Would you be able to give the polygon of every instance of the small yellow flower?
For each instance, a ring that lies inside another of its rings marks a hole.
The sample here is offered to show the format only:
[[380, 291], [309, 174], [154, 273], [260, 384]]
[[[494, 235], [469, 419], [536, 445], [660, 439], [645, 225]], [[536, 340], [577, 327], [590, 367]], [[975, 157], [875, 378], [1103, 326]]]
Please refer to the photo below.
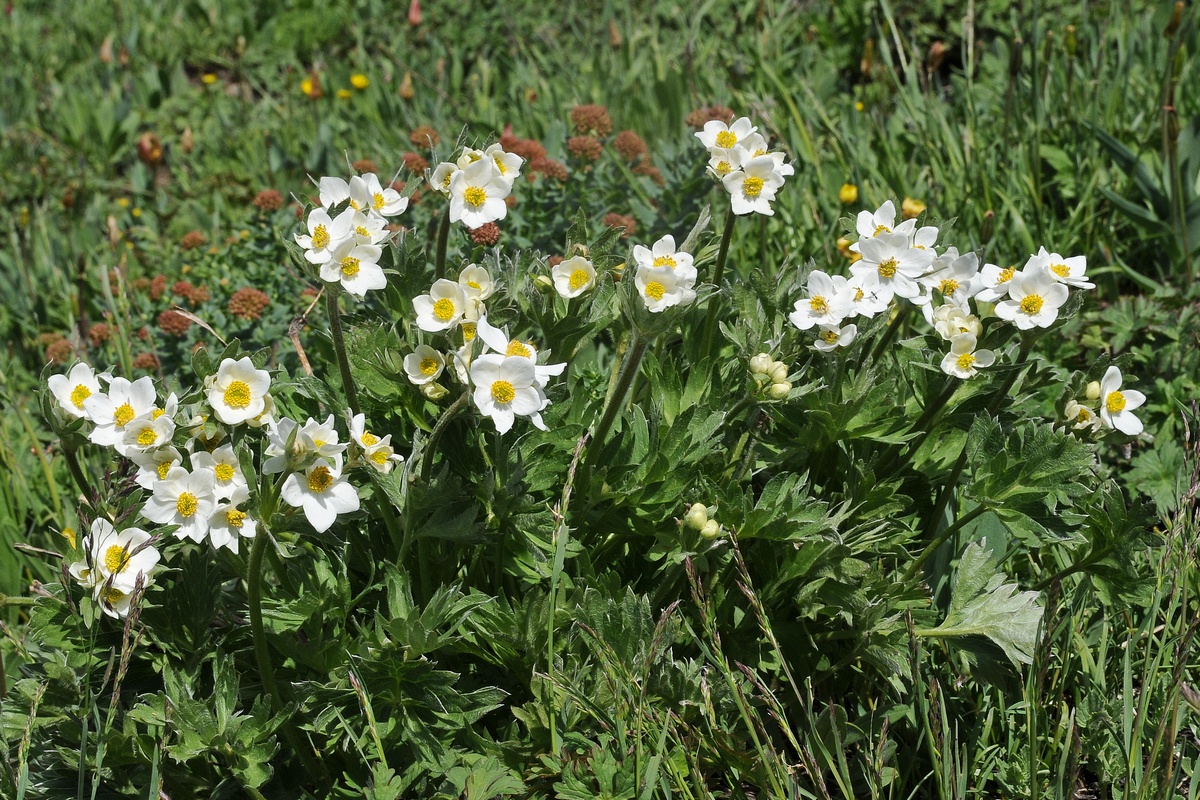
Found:
[[64, 527], [61, 532], [62, 536], [67, 539], [72, 549], [77, 549], [77, 535], [74, 529], [70, 527]]
[[216, 83], [218, 79], [216, 75], [212, 73], [206, 73], [201, 76], [201, 81], [206, 85], [211, 85]]
[[854, 107], [857, 112], [862, 112], [865, 108], [863, 101], [855, 101]]
[[360, 73], [356, 73], [350, 77], [350, 82], [355, 89], [363, 90], [368, 87], [370, 82], [367, 76]]
[[926, 205], [923, 201], [907, 197], [903, 200], [901, 210], [904, 219], [914, 219], [926, 210]]
[[336, 95], [338, 98], [343, 100], [351, 98], [353, 96], [353, 92], [351, 90], [342, 88], [337, 90]]
[[116, 204], [121, 208], [128, 208], [130, 205], [130, 199], [123, 197], [117, 199]]
[[136, 207], [131, 210], [131, 215], [136, 218], [140, 217], [142, 213], [141, 209]]
[[857, 185], [849, 183], [843, 184], [838, 193], [839, 201], [844, 205], [849, 205], [853, 204], [857, 201], [859, 193]]

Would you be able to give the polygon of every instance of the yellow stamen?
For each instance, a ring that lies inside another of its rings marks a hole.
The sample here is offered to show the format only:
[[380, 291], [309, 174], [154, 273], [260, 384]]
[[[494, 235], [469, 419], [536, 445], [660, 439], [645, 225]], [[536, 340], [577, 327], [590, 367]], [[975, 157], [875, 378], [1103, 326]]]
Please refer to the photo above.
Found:
[[494, 400], [498, 403], [504, 404], [509, 403], [515, 398], [515, 390], [513, 386], [510, 382], [502, 380], [498, 380], [493, 383], [491, 390], [491, 394]]
[[1011, 280], [1015, 272], [1014, 267], [1009, 267], [999, 271], [997, 278], [997, 284], [1001, 284], [1006, 283]]
[[1070, 273], [1070, 268], [1064, 264], [1054, 264], [1050, 266], [1050, 270], [1060, 277], [1063, 278], [1069, 277]]
[[326, 247], [330, 242], [331, 238], [324, 224], [320, 224], [315, 227], [311, 237], [311, 242], [314, 249], [321, 249]]
[[165, 480], [169, 472], [173, 465], [173, 462], [169, 461], [163, 461], [158, 464], [156, 468], [156, 472], [160, 480]]
[[674, 269], [677, 265], [676, 259], [669, 255], [664, 255], [653, 258], [653, 266], [657, 268], [658, 267], [668, 266]]
[[470, 323], [464, 322], [462, 325], [462, 329], [464, 340], [464, 342], [470, 342], [476, 337], [476, 323]]
[[512, 340], [506, 349], [506, 356], [518, 356], [528, 358], [531, 356], [531, 351], [525, 344], [516, 340]]
[[764, 183], [763, 179], [755, 176], [745, 178], [743, 185], [743, 192], [745, 196], [753, 198], [758, 197], [762, 190]]
[[426, 376], [431, 376], [437, 373], [439, 368], [439, 364], [437, 360], [432, 358], [424, 358], [420, 361], [419, 368], [421, 373]]
[[828, 344], [836, 344], [840, 337], [839, 336], [839, 331], [827, 330], [820, 333], [820, 338]]
[[810, 301], [810, 307], [813, 313], [818, 315], [828, 313], [828, 304], [826, 300], [823, 296], [813, 296]]
[[82, 409], [84, 401], [92, 394], [91, 390], [85, 385], [79, 384], [72, 391], [70, 395], [70, 400], [77, 408]]
[[645, 294], [655, 300], [660, 302], [665, 294], [665, 287], [660, 283], [653, 281], [646, 283], [645, 290]]
[[196, 512], [198, 508], [198, 500], [194, 494], [185, 491], [179, 494], [176, 505], [178, 514], [185, 519], [193, 516]]
[[957, 362], [958, 368], [965, 371], [971, 369], [977, 358], [971, 353], [963, 353], [958, 357]]
[[129, 403], [125, 403], [115, 409], [114, 414], [114, 421], [118, 427], [123, 427], [131, 421], [136, 415], [134, 410]]
[[878, 272], [881, 277], [886, 279], [890, 279], [894, 277], [898, 267], [898, 263], [896, 259], [887, 259], [880, 264], [878, 268]]
[[1121, 412], [1126, 408], [1127, 402], [1125, 396], [1119, 391], [1113, 391], [1108, 394], [1105, 401], [1105, 406], [1109, 413], [1113, 414]]
[[883, 233], [891, 233], [891, 228], [887, 226], [883, 225], [878, 225], [871, 236], [876, 237]]
[[475, 208], [481, 207], [487, 201], [487, 194], [485, 190], [479, 187], [468, 187], [464, 193], [464, 201], [469, 205]]
[[324, 493], [332, 486], [334, 479], [327, 467], [323, 466], [315, 466], [308, 475], [308, 486], [311, 491], [318, 494]]
[[737, 135], [727, 130], [718, 133], [715, 138], [715, 142], [716, 146], [725, 149], [733, 147], [737, 144], [738, 140]]
[[590, 275], [584, 269], [576, 269], [570, 274], [568, 282], [571, 289], [574, 290], [579, 289], [587, 284], [590, 280]]
[[957, 291], [960, 286], [959, 282], [953, 279], [946, 279], [941, 281], [938, 287], [940, 292], [944, 295], [950, 295]]
[[341, 260], [341, 272], [348, 277], [353, 277], [359, 273], [360, 269], [360, 259], [348, 256]]
[[104, 558], [105, 566], [110, 574], [121, 574], [127, 567], [130, 560], [130, 555], [127, 546], [117, 545], [112, 545], [106, 549]]
[[232, 465], [225, 463], [219, 463], [214, 469], [217, 480], [224, 482], [231, 480], [235, 473], [234, 467]]
[[441, 298], [434, 303], [433, 308], [433, 314], [440, 322], [447, 322], [454, 317], [456, 310], [454, 302], [447, 298]]
[[251, 397], [251, 393], [248, 384], [242, 381], [236, 380], [231, 382], [223, 394], [224, 403], [232, 408], [240, 409], [249, 407]]
[[378, 443], [379, 439], [380, 438], [369, 432], [364, 432], [360, 438], [362, 445], [368, 447]]
[[379, 192], [373, 193], [372, 204], [374, 209], [379, 210], [383, 208], [385, 204], [385, 199], [383, 194]]
[[1020, 301], [1020, 310], [1024, 313], [1032, 315], [1040, 312], [1044, 304], [1044, 299], [1039, 295], [1028, 295]]
[[239, 529], [243, 527], [247, 514], [237, 509], [229, 509], [226, 513], [226, 522], [229, 527]]
[[154, 444], [158, 438], [157, 432], [151, 427], [147, 426], [142, 429], [138, 434], [136, 439], [138, 444], [143, 447], [148, 447]]

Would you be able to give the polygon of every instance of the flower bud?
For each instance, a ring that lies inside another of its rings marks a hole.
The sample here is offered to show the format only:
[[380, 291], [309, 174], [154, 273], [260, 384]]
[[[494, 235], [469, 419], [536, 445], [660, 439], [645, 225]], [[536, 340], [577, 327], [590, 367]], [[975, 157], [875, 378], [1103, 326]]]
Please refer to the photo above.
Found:
[[1169, 39], [1174, 38], [1182, 23], [1184, 4], [1183, 0], [1179, 0], [1175, 4], [1169, 21], [1163, 32], [1164, 37]]
[[750, 372], [754, 375], [765, 375], [769, 373], [774, 362], [770, 355], [766, 353], [760, 353], [751, 358], [749, 365]]
[[1092, 381], [1087, 384], [1086, 391], [1086, 396], [1088, 400], [1095, 401], [1099, 399], [1101, 394], [1101, 389], [1099, 381]]
[[774, 383], [768, 388], [767, 393], [770, 398], [776, 400], [781, 400], [786, 398], [792, 389], [792, 384], [787, 381]]
[[684, 520], [685, 525], [698, 531], [702, 530], [709, 521], [707, 507], [702, 503], [695, 503], [690, 508], [686, 514]]
[[781, 361], [776, 361], [771, 364], [769, 375], [772, 381], [777, 384], [786, 382], [790, 371], [788, 366]]
[[550, 294], [555, 292], [554, 284], [551, 278], [545, 275], [539, 275], [534, 278], [533, 282], [536, 290], [544, 294]]
[[423, 18], [420, 0], [411, 0], [407, 18], [408, 24], [413, 27], [417, 27], [422, 24]]
[[1067, 25], [1065, 31], [1064, 40], [1064, 44], [1068, 57], [1072, 59], [1075, 57], [1077, 50], [1077, 44], [1076, 29], [1074, 25]]
[[906, 220], [915, 218], [925, 211], [927, 206], [923, 201], [913, 198], [907, 197], [903, 200], [901, 209], [903, 217]]
[[437, 382], [431, 382], [422, 385], [420, 388], [423, 395], [428, 399], [435, 402], [446, 396], [448, 390]]
[[149, 166], [154, 166], [160, 163], [163, 155], [161, 143], [157, 136], [150, 132], [145, 132], [139, 138], [137, 144], [137, 151], [138, 157], [141, 161]]
[[700, 532], [702, 537], [709, 539], [713, 539], [720, 535], [720, 527], [716, 520], [709, 519], [703, 526]]
[[858, 188], [855, 184], [849, 183], [844, 183], [838, 193], [839, 202], [845, 205], [852, 205], [858, 200], [859, 192]]
[[402, 99], [409, 101], [415, 97], [415, 91], [413, 85], [412, 76], [411, 72], [405, 72], [399, 90], [399, 94]]
[[180, 144], [182, 151], [186, 154], [192, 153], [194, 149], [194, 136], [191, 128], [188, 125], [184, 130], [181, 136]]

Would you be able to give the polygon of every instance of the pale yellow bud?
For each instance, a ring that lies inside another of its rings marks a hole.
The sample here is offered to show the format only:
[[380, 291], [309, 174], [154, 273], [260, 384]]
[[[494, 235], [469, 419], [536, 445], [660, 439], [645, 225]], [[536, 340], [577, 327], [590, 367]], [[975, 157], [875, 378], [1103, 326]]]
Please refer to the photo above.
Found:
[[755, 375], [765, 375], [770, 372], [771, 367], [774, 362], [770, 355], [766, 353], [760, 353], [751, 358], [749, 365], [750, 372]]
[[769, 371], [769, 375], [773, 383], [781, 383], [786, 382], [790, 371], [788, 366], [782, 362], [776, 361], [772, 363]]
[[422, 385], [420, 388], [424, 396], [428, 399], [435, 402], [446, 396], [448, 390], [436, 382], [431, 382]]
[[720, 535], [720, 527], [716, 520], [710, 520], [705, 523], [700, 532], [704, 538], [713, 539]]
[[767, 390], [768, 396], [772, 399], [781, 400], [787, 397], [792, 388], [792, 384], [787, 381], [773, 383]]
[[1100, 383], [1097, 381], [1088, 382], [1086, 389], [1086, 398], [1093, 401], [1099, 400], [1101, 393]]
[[684, 520], [685, 524], [689, 527], [696, 530], [702, 530], [709, 521], [707, 507], [702, 503], [695, 503], [690, 508], [686, 514]]

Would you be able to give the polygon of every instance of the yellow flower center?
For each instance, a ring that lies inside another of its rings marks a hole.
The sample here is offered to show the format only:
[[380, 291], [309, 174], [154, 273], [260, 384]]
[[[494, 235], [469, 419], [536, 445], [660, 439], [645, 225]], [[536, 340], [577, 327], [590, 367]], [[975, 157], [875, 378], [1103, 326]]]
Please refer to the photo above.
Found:
[[318, 224], [314, 230], [311, 239], [312, 245], [314, 249], [321, 249], [326, 247], [330, 242], [330, 236], [324, 224]]
[[426, 357], [420, 361], [419, 368], [422, 374], [426, 376], [431, 376], [437, 373], [439, 365], [436, 359]]
[[727, 161], [724, 160], [719, 162], [715, 169], [717, 173], [722, 176], [729, 174], [732, 170], [732, 165]]
[[341, 272], [348, 277], [354, 277], [360, 270], [360, 259], [348, 256], [341, 260]]
[[646, 283], [645, 290], [645, 294], [653, 299], [657, 301], [661, 300], [665, 294], [665, 287], [660, 283], [653, 281]]
[[898, 263], [896, 259], [888, 259], [879, 264], [878, 270], [879, 275], [883, 278], [890, 279], [894, 277], [898, 267]]
[[586, 285], [590, 279], [590, 275], [584, 269], [576, 269], [569, 275], [569, 285], [572, 290], [578, 289]]
[[82, 409], [84, 401], [92, 394], [91, 390], [85, 385], [79, 384], [72, 391], [70, 395], [70, 400], [77, 408]]
[[1105, 406], [1110, 414], [1118, 413], [1124, 410], [1127, 404], [1125, 396], [1119, 391], [1113, 391], [1108, 394], [1105, 401]]
[[856, 288], [855, 302], [860, 302], [864, 297], [864, 291], [860, 288]]
[[1053, 264], [1050, 266], [1050, 270], [1060, 277], [1065, 278], [1070, 276], [1070, 269], [1067, 265], [1059, 263], [1061, 264]]
[[61, 532], [61, 535], [68, 540], [72, 549], [74, 549], [77, 545], [77, 535], [74, 529], [69, 527], [64, 527]]
[[826, 300], [823, 296], [813, 296], [810, 301], [810, 307], [813, 313], [818, 314], [825, 314], [828, 310], [828, 304]]
[[156, 472], [160, 480], [165, 480], [169, 471], [174, 464], [170, 461], [163, 461], [158, 464], [156, 468]]
[[481, 291], [482, 289], [481, 285], [477, 282], [472, 280], [468, 280], [466, 284], [468, 287], [473, 289], [477, 291]]
[[967, 370], [971, 369], [977, 358], [971, 353], [962, 353], [957, 360], [957, 367], [962, 370]]
[[308, 476], [308, 486], [311, 491], [318, 494], [323, 493], [329, 489], [332, 485], [334, 480], [328, 468], [324, 466], [317, 466], [312, 469]]
[[487, 199], [487, 194], [485, 190], [479, 187], [468, 187], [464, 193], [464, 201], [468, 204], [475, 208], [481, 207]]
[[111, 545], [105, 552], [104, 562], [106, 568], [110, 574], [119, 574], [123, 572], [128, 565], [130, 560], [128, 547], [120, 545]]
[[123, 599], [126, 595], [126, 593], [113, 587], [110, 587], [105, 590], [104, 597], [105, 602], [110, 606], [111, 606]]
[[365, 446], [369, 447], [375, 444], [379, 441], [380, 438], [369, 432], [364, 431], [364, 432], [360, 438], [361, 443]]
[[223, 399], [226, 405], [239, 409], [248, 407], [250, 403], [251, 397], [250, 389], [247, 383], [239, 380], [235, 380], [229, 384], [223, 395]]
[[362, 206], [353, 198], [349, 200], [349, 206], [356, 211], [361, 210]]
[[499, 157], [494, 157], [494, 162], [500, 174], [503, 175], [507, 173], [507, 168], [503, 162]]
[[759, 196], [762, 190], [764, 183], [762, 178], [752, 176], [745, 179], [743, 185], [743, 192], [745, 196], [753, 198]]
[[997, 278], [997, 284], [1001, 284], [1006, 283], [1011, 280], [1015, 272], [1013, 266], [999, 271]]
[[1092, 415], [1089, 409], [1080, 406], [1077, 416], [1077, 422], [1081, 423], [1085, 423], [1091, 420]]
[[462, 324], [462, 329], [464, 340], [464, 342], [470, 342], [476, 337], [476, 323], [465, 323]]
[[493, 383], [491, 390], [491, 395], [496, 402], [503, 404], [510, 403], [515, 397], [515, 391], [513, 386], [510, 382], [502, 380], [498, 380]]
[[938, 286], [939, 291], [944, 295], [950, 295], [957, 291], [960, 287], [959, 282], [953, 279], [943, 279]]
[[446, 298], [441, 298], [434, 303], [433, 308], [433, 314], [440, 322], [447, 322], [454, 317], [456, 309], [454, 302]]
[[653, 262], [653, 266], [657, 268], [658, 267], [668, 266], [674, 269], [677, 265], [676, 259], [669, 255], [662, 255], [654, 258]]
[[525, 344], [516, 340], [512, 340], [506, 349], [506, 356], [518, 356], [528, 358], [531, 356], [531, 351]]
[[887, 226], [883, 225], [878, 225], [874, 230], [872, 236], [875, 237], [879, 236], [882, 233], [891, 233], [891, 228]]
[[370, 232], [366, 227], [362, 226], [356, 226], [355, 231], [356, 235], [364, 237], [370, 237]]
[[151, 413], [152, 419], [157, 419], [164, 415], [166, 412], [164, 409], [154, 408]]
[[1020, 301], [1020, 310], [1024, 313], [1032, 315], [1040, 312], [1044, 304], [1044, 299], [1039, 295], [1028, 295]]
[[726, 149], [730, 148], [736, 145], [738, 141], [736, 134], [735, 134], [728, 130], [719, 132], [715, 138], [715, 142], [716, 146]]
[[123, 427], [131, 421], [136, 415], [134, 410], [129, 403], [125, 403], [115, 409], [114, 414], [114, 418], [115, 424], [119, 427]]
[[238, 529], [242, 528], [247, 515], [245, 512], [232, 508], [226, 511], [226, 522], [229, 527]]
[[820, 338], [828, 344], [835, 344], [839, 338], [839, 332], [831, 330], [827, 330], [820, 333]]
[[194, 494], [185, 491], [180, 493], [178, 497], [176, 506], [178, 514], [185, 519], [193, 516], [196, 512], [198, 508], [198, 500]]
[[384, 195], [380, 192], [373, 193], [372, 202], [373, 208], [377, 210], [382, 209], [385, 204], [385, 200]]
[[221, 463], [216, 465], [214, 470], [216, 477], [219, 481], [224, 482], [231, 480], [235, 473], [234, 467], [232, 465], [225, 463]]
[[370, 454], [370, 459], [377, 465], [382, 466], [387, 463], [389, 456], [390, 458], [389, 448], [381, 448]]
[[143, 447], [148, 447], [154, 444], [158, 438], [157, 432], [151, 427], [147, 426], [142, 429], [138, 434], [136, 440], [138, 444]]

